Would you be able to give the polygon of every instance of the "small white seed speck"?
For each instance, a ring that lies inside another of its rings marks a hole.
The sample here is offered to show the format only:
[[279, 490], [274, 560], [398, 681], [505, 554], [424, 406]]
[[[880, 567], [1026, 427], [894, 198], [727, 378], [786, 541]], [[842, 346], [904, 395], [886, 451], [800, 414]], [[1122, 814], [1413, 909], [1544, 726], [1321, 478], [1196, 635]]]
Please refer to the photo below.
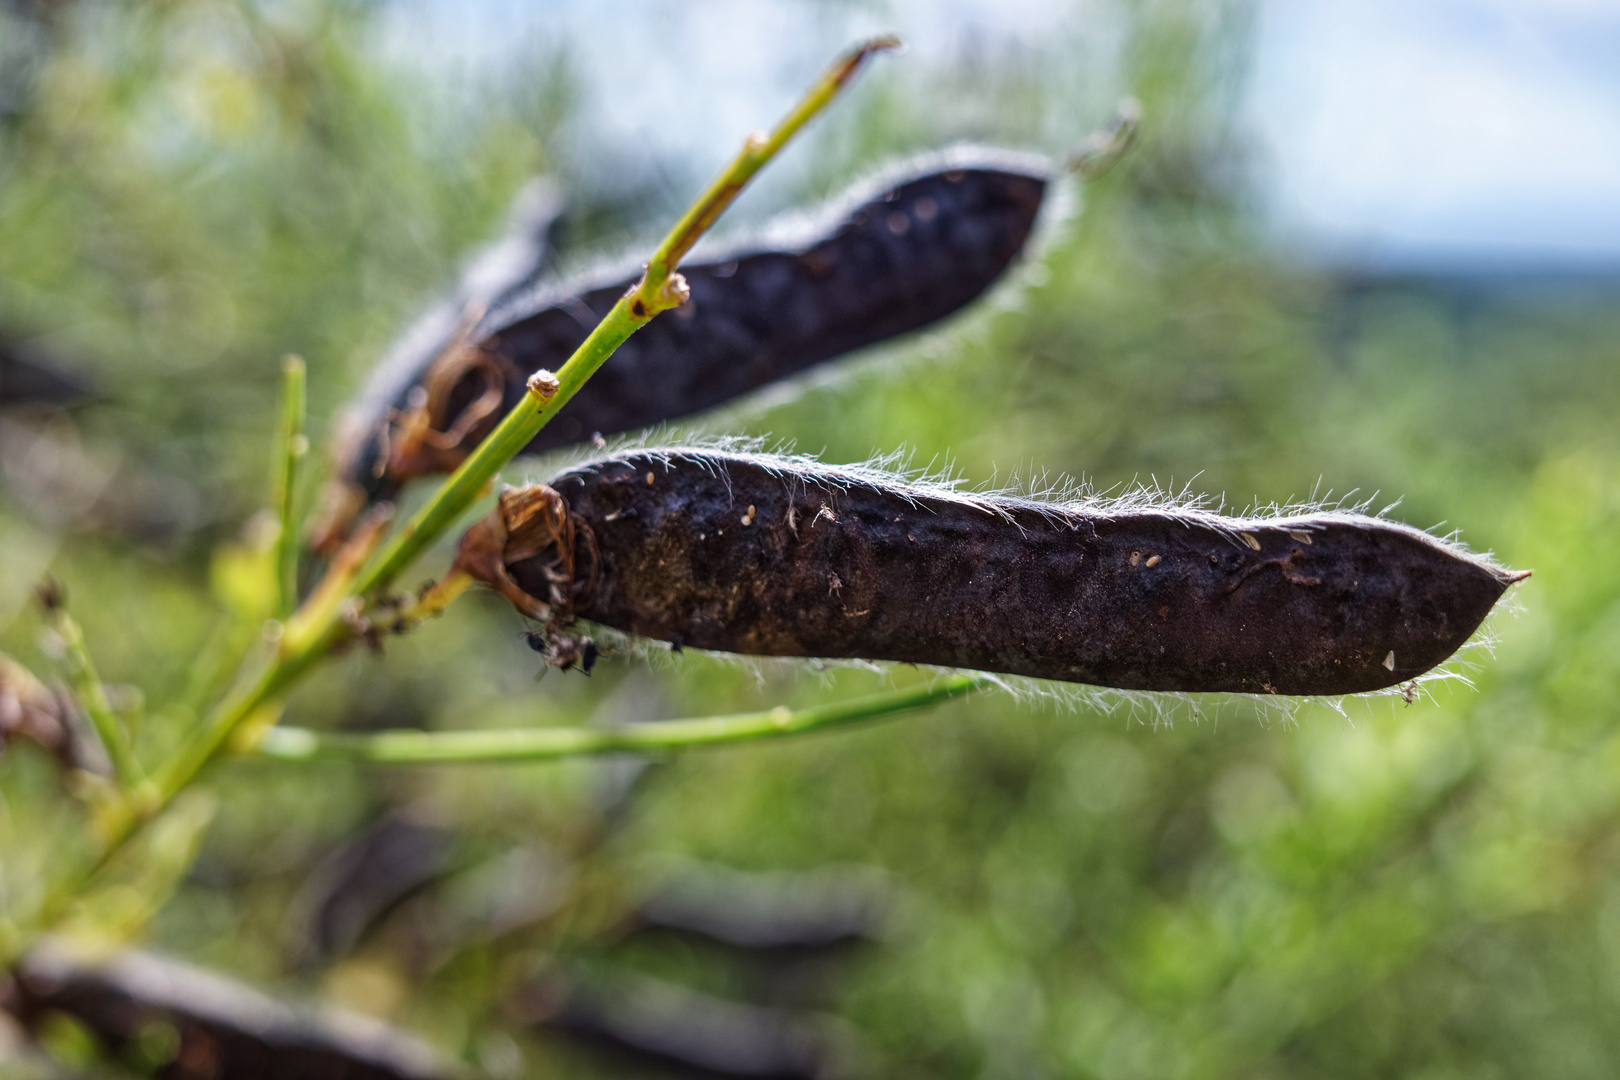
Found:
[[1291, 531], [1289, 535], [1295, 541], [1308, 545], [1312, 544], [1312, 539], [1308, 533], [1301, 531]]
[[1383, 666], [1388, 670], [1393, 671], [1395, 668], [1395, 654], [1392, 649], [1383, 661]]
[[1145, 565], [1148, 567], [1153, 567], [1162, 561], [1161, 556], [1153, 555], [1147, 559]]
[[645, 477], [645, 481], [648, 486], [654, 485], [655, 480], [653, 472], [648, 472]]
[[1242, 533], [1241, 536], [1245, 543], [1252, 549], [1256, 551], [1261, 550], [1261, 544], [1257, 537], [1249, 533]]
[[1140, 553], [1136, 551], [1132, 551], [1129, 558], [1130, 563], [1133, 567], [1139, 565], [1141, 558]]

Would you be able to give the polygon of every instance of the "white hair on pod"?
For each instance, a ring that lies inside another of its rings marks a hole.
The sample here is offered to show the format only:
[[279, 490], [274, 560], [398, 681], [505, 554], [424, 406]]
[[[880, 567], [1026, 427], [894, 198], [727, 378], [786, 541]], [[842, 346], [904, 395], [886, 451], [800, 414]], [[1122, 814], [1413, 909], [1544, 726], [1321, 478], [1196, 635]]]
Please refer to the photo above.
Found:
[[[664, 427], [614, 439], [605, 450], [588, 448], [551, 457], [555, 475], [601, 469], [633, 455], [660, 463], [667, 471], [684, 462], [724, 478], [717, 466], [728, 461], [746, 463], [779, 477], [790, 491], [810, 480], [837, 490], [860, 486], [876, 487], [916, 504], [925, 498], [956, 503], [1012, 523], [1014, 510], [1034, 511], [1057, 526], [1077, 524], [1075, 514], [1092, 518], [1147, 513], [1162, 514], [1215, 530], [1239, 548], [1246, 529], [1263, 526], [1307, 533], [1326, 524], [1376, 522], [1383, 528], [1400, 530], [1451, 554], [1500, 568], [1490, 553], [1476, 553], [1458, 540], [1455, 530], [1441, 534], [1388, 519], [1398, 500], [1373, 511], [1378, 497], [1312, 495], [1309, 499], [1250, 504], [1239, 516], [1222, 516], [1223, 500], [1195, 491], [1190, 482], [1177, 487], [1137, 481], [1100, 490], [1085, 479], [1041, 471], [1022, 478], [1015, 471], [1006, 483], [974, 487], [948, 462], [917, 467], [913, 450], [897, 449], [854, 464], [829, 464], [795, 450], [791, 444], [754, 437], [708, 435]], [[1498, 612], [1518, 613], [1518, 602], [1507, 598], [1449, 660], [1407, 682], [1368, 693], [1324, 697], [1124, 690], [1009, 675], [986, 675], [989, 684], [1025, 703], [1118, 715], [1156, 727], [1173, 723], [1176, 712], [1189, 712], [1197, 720], [1232, 704], [1255, 707], [1261, 718], [1293, 723], [1305, 705], [1326, 706], [1346, 718], [1346, 698], [1432, 699], [1432, 688], [1441, 682], [1471, 686], [1479, 655], [1494, 653]], [[745, 656], [697, 649], [676, 650], [601, 627], [615, 647], [662, 663], [683, 650], [750, 671], [761, 687], [770, 668], [824, 671], [849, 668], [885, 672], [898, 666], [865, 660]], [[957, 669], [904, 665], [944, 676]]]

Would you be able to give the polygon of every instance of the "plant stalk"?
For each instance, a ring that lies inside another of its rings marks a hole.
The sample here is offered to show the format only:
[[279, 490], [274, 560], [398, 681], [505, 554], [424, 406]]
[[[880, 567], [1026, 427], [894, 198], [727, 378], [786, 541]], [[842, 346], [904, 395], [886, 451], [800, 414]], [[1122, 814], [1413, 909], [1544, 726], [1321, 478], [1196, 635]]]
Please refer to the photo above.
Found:
[[307, 452], [308, 442], [305, 432], [306, 414], [306, 366], [300, 357], [289, 355], [283, 359], [282, 372], [281, 411], [273, 457], [274, 470], [271, 480], [271, 505], [276, 516], [278, 529], [274, 562], [276, 589], [275, 617], [285, 621], [297, 606], [299, 538], [293, 503], [300, 462]]
[[650, 753], [709, 747], [818, 732], [886, 718], [993, 685], [994, 680], [982, 675], [960, 674], [920, 687], [911, 687], [836, 704], [793, 710], [783, 707], [745, 714], [633, 724], [617, 728], [539, 728], [506, 730], [433, 732], [401, 730], [358, 735], [321, 733], [305, 729], [278, 727], [266, 731], [254, 752], [277, 761], [336, 760], [383, 764], [510, 763], [609, 753]]
[[107, 753], [118, 781], [126, 791], [132, 790], [144, 781], [145, 775], [135, 755], [122, 722], [115, 713], [88, 651], [81, 628], [63, 609], [56, 608], [51, 622], [65, 649], [65, 664], [75, 695], [82, 706]]
[[[144, 822], [151, 819], [232, 743], [232, 736], [251, 719], [258, 725], [302, 675], [353, 636], [363, 597], [376, 597], [456, 522], [493, 480], [628, 336], [660, 312], [685, 302], [686, 284], [675, 271], [679, 261], [760, 168], [770, 161], [789, 139], [832, 101], [870, 54], [895, 47], [895, 38], [880, 38], [857, 47], [834, 64], [766, 138], [750, 138], [738, 156], [685, 213], [658, 248], [638, 286], [622, 298], [556, 375], [542, 371], [530, 376], [528, 394], [367, 566], [359, 570], [383, 531], [379, 520], [335, 557], [326, 579], [287, 621], [275, 655], [254, 677], [243, 682], [212, 710], [192, 737], [154, 773], [150, 797], [120, 801], [104, 821], [103, 840], [87, 869], [68, 875], [48, 901], [42, 922], [49, 926], [78, 890], [113, 859]], [[284, 366], [283, 429], [287, 434], [286, 449], [278, 455], [277, 512], [284, 527], [278, 541], [295, 536], [290, 517], [291, 479], [303, 388], [301, 364]], [[433, 598], [446, 604], [466, 583], [456, 581]]]
[[496, 476], [539, 432], [628, 337], [661, 311], [680, 306], [687, 298], [686, 283], [676, 272], [679, 262], [760, 169], [774, 157], [792, 136], [826, 107], [872, 54], [899, 46], [896, 38], [882, 37], [863, 43], [838, 60], [790, 111], [768, 136], [751, 136], [734, 159], [688, 209], [657, 248], [638, 284], [621, 298], [556, 374], [542, 371], [531, 376], [525, 397], [393, 538], [356, 584], [356, 593], [373, 596], [389, 587], [401, 572], [446, 532], [481, 495]]

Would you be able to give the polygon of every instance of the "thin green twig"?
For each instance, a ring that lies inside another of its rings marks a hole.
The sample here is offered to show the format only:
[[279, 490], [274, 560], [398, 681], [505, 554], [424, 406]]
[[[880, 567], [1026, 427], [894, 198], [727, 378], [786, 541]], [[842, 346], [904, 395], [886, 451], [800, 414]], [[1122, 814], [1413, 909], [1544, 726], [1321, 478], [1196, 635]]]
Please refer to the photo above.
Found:
[[1087, 181], [1099, 179], [1110, 171], [1113, 167], [1137, 142], [1142, 112], [1140, 103], [1134, 98], [1126, 98], [1120, 102], [1114, 119], [1108, 127], [1092, 133], [1076, 149], [1066, 161], [1066, 167]]
[[305, 433], [306, 411], [306, 366], [300, 357], [289, 355], [283, 359], [280, 418], [273, 455], [273, 472], [271, 486], [271, 507], [276, 516], [278, 529], [274, 556], [275, 594], [274, 617], [284, 620], [295, 610], [298, 600], [297, 568], [299, 540], [293, 504], [300, 461], [307, 452], [308, 442]]
[[126, 790], [134, 789], [144, 781], [145, 775], [136, 758], [121, 720], [117, 717], [89, 654], [81, 628], [64, 609], [57, 607], [51, 615], [53, 628], [63, 644], [65, 665], [74, 693], [89, 719], [106, 751], [118, 780]]
[[[107, 823], [106, 840], [91, 872], [106, 864], [140, 824], [191, 783], [199, 772], [221, 753], [238, 729], [252, 717], [262, 716], [288, 688], [350, 635], [349, 617], [358, 615], [359, 598], [379, 594], [456, 522], [496, 476], [628, 336], [658, 313], [684, 301], [686, 285], [673, 271], [678, 262], [744, 185], [790, 138], [831, 101], [869, 55], [897, 44], [891, 37], [864, 43], [840, 59], [815, 85], [769, 137], [749, 139], [742, 153], [696, 201], [658, 248], [640, 284], [623, 298], [556, 374], [536, 372], [523, 399], [361, 573], [341, 556], [334, 559], [325, 581], [287, 621], [275, 657], [255, 675], [240, 682], [156, 774], [157, 797], [153, 806], [124, 805]], [[345, 551], [369, 552], [352, 540]]]
[[526, 395], [418, 512], [398, 532], [356, 583], [356, 592], [369, 597], [387, 588], [405, 568], [451, 527], [480, 496], [502, 468], [514, 458], [630, 335], [661, 311], [680, 306], [686, 300], [687, 286], [675, 271], [684, 256], [742, 190], [752, 177], [780, 151], [787, 141], [831, 102], [871, 54], [898, 46], [897, 38], [887, 37], [870, 40], [850, 51], [829, 69], [768, 136], [750, 136], [737, 156], [688, 209], [655, 251], [639, 283], [622, 297], [557, 373], [538, 372], [530, 378]]
[[544, 760], [585, 755], [632, 752], [648, 753], [708, 747], [818, 732], [890, 717], [992, 685], [993, 680], [983, 675], [954, 675], [922, 687], [912, 687], [830, 705], [793, 710], [784, 707], [737, 715], [632, 724], [617, 728], [538, 728], [507, 730], [429, 732], [404, 730], [359, 734], [336, 734], [284, 727], [269, 729], [255, 749], [259, 755], [281, 761], [342, 760], [381, 764], [504, 763]]

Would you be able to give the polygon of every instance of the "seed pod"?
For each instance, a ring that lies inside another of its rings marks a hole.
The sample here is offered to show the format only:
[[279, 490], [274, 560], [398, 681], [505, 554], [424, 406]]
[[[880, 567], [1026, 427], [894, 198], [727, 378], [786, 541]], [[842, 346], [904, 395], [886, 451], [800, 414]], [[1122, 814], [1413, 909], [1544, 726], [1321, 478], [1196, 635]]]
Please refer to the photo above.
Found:
[[94, 962], [84, 961], [59, 944], [49, 940], [34, 949], [13, 973], [12, 1000], [3, 1003], [27, 1029], [36, 1031], [63, 1012], [79, 1020], [112, 1057], [146, 1057], [155, 1076], [185, 1078], [280, 1077], [319, 1077], [337, 1080], [445, 1080], [460, 1075], [419, 1039], [377, 1021], [327, 1010], [317, 1011], [289, 1006], [227, 977], [153, 954], [131, 950]]
[[756, 655], [873, 659], [966, 668], [1136, 690], [1331, 695], [1379, 690], [1415, 679], [1448, 658], [1468, 639], [1509, 585], [1522, 579], [1413, 528], [1339, 510], [1277, 519], [1233, 519], [1193, 509], [1045, 503], [1012, 497], [965, 495], [856, 467], [832, 467], [797, 458], [679, 449], [630, 453], [583, 464], [545, 485], [505, 492], [495, 513], [464, 536], [457, 564], [537, 617], [579, 617], [671, 644]]
[[747, 1004], [706, 994], [662, 979], [571, 965], [529, 981], [506, 1001], [507, 1014], [551, 1036], [561, 1035], [579, 1051], [599, 1060], [606, 1075], [667, 1075], [734, 1080], [812, 1080], [853, 1074], [852, 1062], [858, 1056], [847, 1032], [816, 1013], [787, 1007]]
[[[964, 148], [911, 163], [846, 201], [832, 219], [767, 231], [769, 242], [682, 265], [692, 295], [685, 305], [648, 324], [621, 347], [528, 447], [535, 452], [644, 427], [712, 407], [828, 360], [937, 322], [979, 297], [1020, 254], [1032, 230], [1053, 169], [1043, 158]], [[494, 309], [435, 355], [411, 353], [421, 364], [406, 377], [403, 366], [391, 365], [351, 415], [337, 461], [349, 504], [389, 497], [410, 478], [453, 469], [523, 396], [528, 373], [559, 368], [639, 276], [639, 268], [582, 282], [545, 286]]]
[[22, 405], [64, 406], [74, 404], [91, 396], [87, 385], [65, 372], [57, 358], [36, 342], [23, 342], [0, 333], [0, 408]]

